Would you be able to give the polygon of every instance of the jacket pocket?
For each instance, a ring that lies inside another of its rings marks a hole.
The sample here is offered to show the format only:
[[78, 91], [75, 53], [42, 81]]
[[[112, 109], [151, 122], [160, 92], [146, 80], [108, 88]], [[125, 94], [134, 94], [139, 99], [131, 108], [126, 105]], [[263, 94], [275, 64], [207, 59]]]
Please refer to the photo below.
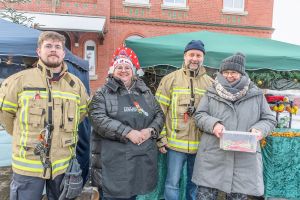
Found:
[[42, 127], [43, 121], [43, 117], [45, 110], [42, 108], [28, 108], [30, 109], [29, 112], [28, 122], [30, 126], [31, 125], [34, 128]]
[[25, 142], [27, 143], [20, 143], [20, 140], [17, 140], [18, 142], [17, 146], [18, 154], [27, 159], [32, 160], [40, 160], [40, 156], [39, 155], [35, 155], [34, 151], [35, 151], [36, 146], [38, 145], [38, 141], [37, 139], [35, 140], [32, 138], [27, 138], [29, 139]]
[[176, 118], [184, 118], [184, 113], [188, 112], [187, 111], [187, 109], [190, 104], [190, 98], [186, 96], [181, 96], [178, 101], [177, 111], [176, 114], [177, 114]]
[[61, 147], [64, 147], [73, 146], [74, 148], [75, 144], [75, 140], [73, 136], [63, 136], [61, 139]]
[[63, 112], [62, 121], [62, 128], [63, 128], [65, 132], [73, 132], [76, 128], [76, 122], [78, 117], [76, 116], [77, 114], [77, 105], [75, 101], [67, 100], [66, 99], [63, 103], [62, 112]]
[[173, 118], [172, 123], [175, 123], [172, 125], [175, 125], [175, 129], [177, 133], [183, 131], [187, 130], [189, 126], [189, 124], [188, 120], [186, 121], [185, 117], [188, 117], [189, 119], [189, 116], [185, 116], [185, 114], [190, 103], [190, 98], [189, 98], [186, 96], [180, 96], [180, 97], [178, 100], [178, 104], [176, 108], [176, 113], [171, 117]]
[[46, 101], [45, 99], [41, 99], [39, 100], [31, 100], [29, 101], [28, 114], [28, 123], [30, 131], [40, 131], [44, 128], [46, 109]]

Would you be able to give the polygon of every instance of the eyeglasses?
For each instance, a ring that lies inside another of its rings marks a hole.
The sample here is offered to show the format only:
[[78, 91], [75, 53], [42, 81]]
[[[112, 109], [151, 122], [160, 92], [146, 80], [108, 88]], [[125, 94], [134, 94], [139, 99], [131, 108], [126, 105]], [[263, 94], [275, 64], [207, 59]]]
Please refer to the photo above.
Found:
[[235, 71], [224, 71], [223, 70], [222, 75], [227, 77], [230, 76], [236, 77], [236, 76], [240, 75], [240, 73]]
[[116, 65], [115, 70], [121, 71], [125, 70], [123, 71], [129, 71], [133, 69], [129, 66], [127, 65], [124, 66], [120, 65], [118, 66], [117, 67]]

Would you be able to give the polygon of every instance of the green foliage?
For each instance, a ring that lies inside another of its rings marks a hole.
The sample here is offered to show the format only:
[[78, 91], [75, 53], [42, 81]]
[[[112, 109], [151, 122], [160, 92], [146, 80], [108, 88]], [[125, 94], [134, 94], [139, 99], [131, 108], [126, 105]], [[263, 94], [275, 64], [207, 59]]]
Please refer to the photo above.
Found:
[[158, 65], [160, 66], [151, 67], [143, 69], [145, 73], [145, 74], [142, 78], [146, 84], [151, 90], [154, 94], [162, 78], [166, 75], [177, 69], [177, 68], [167, 65]]
[[295, 82], [300, 82], [300, 71], [282, 71], [264, 70], [257, 70], [253, 71], [249, 71], [247, 72], [249, 75], [250, 79], [254, 82], [260, 87], [265, 88], [269, 88], [272, 82], [278, 80], [282, 79], [291, 80]]
[[[300, 71], [276, 71], [268, 69], [263, 69], [265, 70], [259, 70], [247, 71], [248, 74], [250, 78], [258, 87], [263, 88], [270, 88], [272, 83], [273, 81], [273, 83], [279, 80], [284, 79], [299, 83], [300, 83]], [[167, 65], [161, 65], [157, 66], [148, 68], [144, 68], [145, 74], [143, 78], [142, 76], [143, 79], [150, 88], [154, 91], [156, 90], [159, 84], [162, 77], [177, 69], [177, 68]], [[207, 74], [213, 78], [215, 78], [216, 72], [219, 70], [205, 66]]]
[[13, 22], [14, 23], [25, 25], [29, 25], [30, 26], [34, 18], [35, 17], [29, 17], [25, 16], [23, 12], [18, 12], [16, 9], [12, 8], [13, 4], [20, 3], [26, 3], [32, 1], [30, 0], [0, 0], [0, 3], [3, 5], [4, 9], [4, 10], [0, 12], [0, 18], [5, 18]]

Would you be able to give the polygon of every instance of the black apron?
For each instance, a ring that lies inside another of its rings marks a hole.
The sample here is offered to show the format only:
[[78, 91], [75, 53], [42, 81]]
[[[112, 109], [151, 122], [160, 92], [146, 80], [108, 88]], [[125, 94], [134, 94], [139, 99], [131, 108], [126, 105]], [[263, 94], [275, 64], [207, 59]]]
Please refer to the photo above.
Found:
[[[136, 195], [145, 194], [151, 191], [156, 187], [157, 179], [157, 153], [156, 140], [149, 139], [140, 145], [134, 144], [130, 141], [126, 144], [115, 141], [104, 139], [100, 142], [102, 142], [101, 158], [102, 162], [103, 188], [104, 196], [107, 197], [124, 198], [128, 198]], [[118, 96], [118, 112], [115, 118], [116, 119], [136, 130], [140, 130], [149, 126], [154, 119], [154, 109], [149, 107], [142, 95], [127, 94], [122, 96]], [[134, 105], [134, 101], [138, 102], [139, 108]]]

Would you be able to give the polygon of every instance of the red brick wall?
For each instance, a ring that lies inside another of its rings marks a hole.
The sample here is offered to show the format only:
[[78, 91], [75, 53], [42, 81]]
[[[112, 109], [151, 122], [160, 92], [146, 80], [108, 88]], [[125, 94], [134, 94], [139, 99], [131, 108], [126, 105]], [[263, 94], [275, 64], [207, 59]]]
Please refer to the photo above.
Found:
[[[32, 0], [32, 2], [16, 6], [19, 10], [40, 12], [88, 15], [101, 16], [106, 16], [106, 21], [105, 30], [106, 32], [102, 46], [100, 43], [98, 34], [94, 33], [80, 33], [79, 42], [79, 47], [74, 47], [74, 37], [73, 33], [69, 33], [71, 40], [72, 48], [72, 52], [80, 57], [84, 57], [84, 42], [90, 39], [94, 40], [97, 45], [97, 64], [96, 73], [99, 79], [89, 81], [93, 92], [104, 83], [112, 55], [115, 49], [122, 44], [127, 37], [131, 35], [139, 35], [145, 37], [149, 37], [183, 32], [187, 32], [205, 30], [269, 38], [270, 38], [273, 31], [267, 28], [272, 28], [273, 0], [259, 0], [253, 1], [249, 0], [245, 0], [245, 11], [249, 12], [247, 15], [230, 15], [222, 13], [223, 4], [223, 0], [216, 0], [212, 1], [202, 0], [188, 0], [188, 5], [189, 9], [187, 11], [177, 10], [168, 10], [160, 8], [163, 0], [150, 0], [151, 8], [128, 7], [123, 5], [123, 0], [60, 0], [58, 6], [52, 6], [51, 0]], [[176, 23], [154, 22], [147, 22], [146, 19], [150, 19], [172, 21]], [[121, 17], [127, 17], [133, 19], [138, 19], [141, 21], [127, 20], [122, 20]], [[195, 22], [195, 25], [187, 24], [180, 24], [175, 22], [188, 22]], [[202, 23], [210, 23], [209, 27]], [[250, 26], [257, 28], [249, 28]]]
[[28, 11], [36, 12], [57, 13], [70, 14], [87, 15], [104, 16], [108, 16], [109, 14], [110, 1], [108, 0], [57, 0], [58, 3], [54, 7], [52, 4], [52, 0], [33, 0], [30, 2], [19, 4], [7, 4], [13, 7], [19, 9], [17, 10]]
[[223, 0], [216, 0], [212, 1], [202, 0], [189, 0], [188, 3], [189, 11], [184, 11], [166, 10], [161, 8], [162, 0], [150, 0], [151, 7], [150, 8], [124, 7], [122, 3], [124, 0], [112, 0], [111, 7], [111, 16], [125, 16], [147, 18], [151, 18], [171, 20], [182, 21], [189, 21], [209, 23], [230, 24], [240, 25], [257, 26], [261, 26], [272, 27], [273, 0], [256, 0], [258, 1], [245, 0], [245, 11], [248, 11], [248, 15], [243, 16], [233, 15], [227, 15], [222, 13], [223, 4]]

